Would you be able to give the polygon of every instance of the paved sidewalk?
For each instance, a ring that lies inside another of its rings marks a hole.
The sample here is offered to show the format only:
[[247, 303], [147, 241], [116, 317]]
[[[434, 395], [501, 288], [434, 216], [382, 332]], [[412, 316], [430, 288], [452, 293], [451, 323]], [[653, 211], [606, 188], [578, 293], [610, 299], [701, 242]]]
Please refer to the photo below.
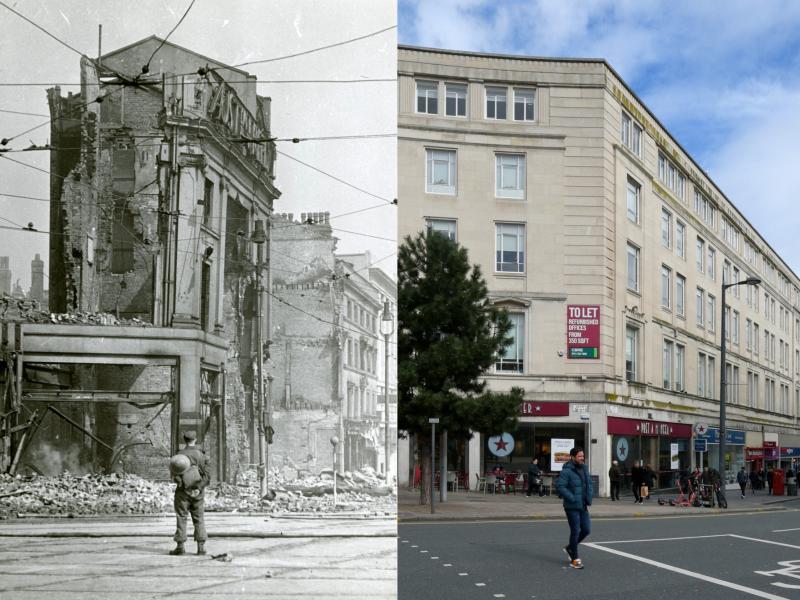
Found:
[[[505, 495], [474, 492], [447, 492], [447, 502], [440, 503], [438, 489], [435, 504], [435, 514], [431, 514], [430, 505], [419, 505], [419, 490], [410, 491], [403, 487], [399, 493], [398, 520], [402, 523], [429, 521], [468, 520], [509, 520], [564, 519], [562, 501], [555, 495], [542, 497], [534, 496], [528, 497], [523, 493]], [[623, 496], [620, 501], [612, 501], [608, 498], [595, 498], [590, 510], [594, 518], [621, 518], [652, 517], [671, 515], [705, 515], [723, 513], [763, 511], [770, 511], [800, 508], [800, 496], [770, 496], [764, 490], [753, 495], [749, 492], [743, 500], [738, 489], [727, 489], [728, 509], [658, 505], [658, 497], [675, 498], [678, 494], [653, 492], [652, 499], [641, 504], [634, 503], [633, 496]]]

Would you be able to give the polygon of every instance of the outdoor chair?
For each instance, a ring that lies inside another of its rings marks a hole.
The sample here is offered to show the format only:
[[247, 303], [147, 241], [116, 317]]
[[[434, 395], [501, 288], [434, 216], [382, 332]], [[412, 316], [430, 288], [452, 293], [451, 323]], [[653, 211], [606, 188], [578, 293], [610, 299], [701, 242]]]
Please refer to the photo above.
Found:
[[447, 480], [446, 485], [454, 491], [454, 492], [458, 490], [458, 482], [456, 474], [454, 471], [447, 471]]
[[514, 473], [506, 474], [504, 483], [505, 493], [507, 494], [511, 492], [516, 496], [516, 479], [517, 475]]
[[482, 488], [485, 495], [487, 488], [487, 481], [486, 476], [482, 477], [476, 472], [476, 491], [480, 492]]

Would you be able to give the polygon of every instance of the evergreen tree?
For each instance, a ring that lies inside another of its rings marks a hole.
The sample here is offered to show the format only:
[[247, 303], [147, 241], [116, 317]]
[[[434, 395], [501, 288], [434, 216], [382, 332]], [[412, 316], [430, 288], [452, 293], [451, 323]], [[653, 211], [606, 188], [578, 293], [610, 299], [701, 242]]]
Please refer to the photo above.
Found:
[[[451, 435], [467, 438], [474, 432], [493, 434], [516, 429], [516, 419], [524, 392], [518, 387], [505, 394], [488, 392], [481, 377], [494, 363], [498, 354], [512, 341], [508, 336], [511, 326], [506, 312], [489, 303], [486, 285], [478, 265], [470, 266], [467, 251], [440, 233], [425, 231], [413, 238], [409, 235], [400, 247], [398, 259], [398, 356], [399, 428], [416, 438], [424, 475], [430, 463], [430, 417], [440, 417], [439, 427]], [[421, 502], [426, 503], [429, 474], [422, 477]]]

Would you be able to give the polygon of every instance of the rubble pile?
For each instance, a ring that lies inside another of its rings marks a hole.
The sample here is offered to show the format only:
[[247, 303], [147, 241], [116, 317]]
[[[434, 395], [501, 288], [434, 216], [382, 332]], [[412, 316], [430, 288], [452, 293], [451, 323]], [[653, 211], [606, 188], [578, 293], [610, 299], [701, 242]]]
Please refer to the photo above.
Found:
[[42, 309], [37, 301], [3, 294], [0, 297], [0, 322], [48, 323], [57, 324], [132, 326], [148, 327], [153, 325], [137, 318], [118, 318], [114, 315], [109, 313], [89, 313], [85, 312], [65, 313], [51, 313]]
[[[107, 514], [154, 514], [171, 512], [175, 486], [172, 482], [147, 480], [133, 474], [118, 474], [77, 476], [67, 473], [56, 477], [0, 475], [0, 519], [29, 514], [60, 516], [76, 516]], [[236, 481], [244, 484], [213, 483], [206, 489], [206, 512], [328, 513], [333, 512], [357, 512], [365, 514], [386, 514], [396, 511], [396, 497], [373, 472], [337, 474], [337, 505], [333, 505], [333, 478], [331, 472], [315, 476], [307, 475], [289, 482], [285, 481], [279, 471], [275, 470], [270, 474], [269, 486], [275, 497], [267, 501], [261, 499], [257, 474], [253, 471], [242, 472]]]

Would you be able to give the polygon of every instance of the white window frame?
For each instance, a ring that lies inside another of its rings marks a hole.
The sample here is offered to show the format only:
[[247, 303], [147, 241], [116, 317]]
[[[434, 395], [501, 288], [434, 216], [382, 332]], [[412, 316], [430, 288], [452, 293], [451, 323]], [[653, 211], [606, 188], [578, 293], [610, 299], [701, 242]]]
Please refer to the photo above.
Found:
[[672, 270], [665, 265], [662, 265], [661, 270], [661, 307], [668, 310], [671, 310], [672, 290]]
[[696, 241], [696, 266], [697, 272], [702, 273], [704, 272], [705, 252], [705, 241], [701, 237], [697, 236]]
[[664, 338], [662, 345], [662, 386], [666, 389], [672, 389], [674, 378], [674, 342]]
[[[445, 116], [461, 118], [466, 118], [468, 109], [468, 85], [463, 83], [445, 82]], [[460, 93], [463, 92], [463, 105], [464, 111], [462, 115], [459, 111], [459, 101], [461, 98]], [[451, 99], [453, 100], [453, 104], [455, 109], [454, 113], [448, 112], [449, 108], [448, 104]]]
[[[513, 112], [512, 117], [514, 121], [523, 122], [534, 122], [536, 119], [536, 90], [533, 88], [514, 88], [513, 93], [514, 93]], [[523, 119], [517, 119], [517, 105], [522, 103], [523, 111]], [[528, 117], [528, 110], [530, 107], [530, 117]], [[518, 102], [518, 98], [522, 99], [522, 102]], [[531, 103], [527, 103], [529, 99]]]
[[708, 313], [705, 320], [709, 332], [715, 332], [715, 319], [716, 309], [715, 296], [709, 293], [707, 295], [707, 305]]
[[[509, 153], [497, 152], [495, 155], [495, 197], [509, 199], [525, 199], [527, 170], [526, 169], [526, 155], [518, 153]], [[510, 166], [515, 168], [515, 174], [514, 178], [516, 187], [506, 187], [505, 172], [505, 168]], [[512, 160], [517, 164], [511, 165]]]
[[[525, 273], [526, 249], [526, 226], [524, 223], [502, 222], [495, 222], [495, 273], [509, 273], [520, 274]], [[513, 236], [515, 237], [518, 243], [516, 253], [518, 259], [515, 263], [498, 260], [498, 251], [502, 260], [504, 251], [503, 249], [506, 236]], [[517, 265], [516, 270], [502, 268], [505, 265]], [[511, 228], [521, 228], [521, 232], [512, 233]]]
[[672, 213], [666, 209], [662, 207], [661, 222], [661, 240], [662, 246], [668, 249], [672, 249]]
[[621, 140], [625, 146], [631, 150], [637, 157], [641, 157], [641, 146], [643, 130], [642, 126], [626, 112], [623, 109], [621, 120]]
[[[438, 115], [438, 81], [424, 80], [416, 80], [416, 110], [417, 114]], [[421, 97], [424, 97], [425, 108], [426, 110], [421, 111], [419, 105]], [[436, 106], [433, 112], [430, 111], [430, 107], [431, 99]], [[425, 92], [424, 96], [420, 94], [421, 90]]]
[[[441, 148], [426, 148], [426, 169], [425, 192], [429, 194], [448, 195], [455, 196], [457, 191], [458, 168], [457, 170], [458, 155], [457, 151], [453, 149]], [[436, 157], [436, 153], [448, 155], [448, 184], [442, 184], [433, 181], [433, 175], [437, 162], [443, 161], [443, 156]]]
[[635, 382], [639, 380], [639, 350], [641, 346], [640, 338], [641, 334], [641, 328], [627, 323], [626, 328], [624, 359], [625, 363], [625, 372], [624, 374], [626, 381]]
[[[485, 88], [485, 101], [484, 105], [485, 111], [485, 119], [490, 120], [498, 120], [503, 121], [508, 119], [508, 88], [504, 86], [493, 86], [487, 85]], [[502, 108], [505, 113], [503, 117], [497, 116], [502, 102]], [[489, 108], [491, 102], [495, 116], [489, 116]], [[500, 99], [502, 95], [502, 101]]]
[[[640, 223], [641, 191], [641, 185], [636, 180], [629, 176], [627, 177], [626, 200], [626, 214], [629, 221], [638, 224]], [[633, 210], [631, 205], [632, 201], [634, 205]], [[633, 211], [634, 218], [631, 217]]]
[[[628, 290], [639, 293], [640, 289], [640, 275], [641, 271], [640, 260], [640, 248], [631, 242], [627, 242], [626, 255], [626, 285]], [[634, 266], [633, 281], [634, 287], [630, 285], [632, 281], [631, 276], [631, 260], [632, 256], [635, 263]]]
[[[514, 339], [513, 344], [515, 351], [515, 357], [507, 357], [506, 354], [512, 346], [508, 346], [500, 351], [497, 356], [495, 362], [494, 372], [500, 374], [515, 374], [519, 375], [524, 374], [525, 362], [526, 338], [526, 325], [527, 321], [525, 312], [509, 311], [508, 316], [512, 324], [512, 328], [509, 332]], [[511, 368], [504, 368], [506, 365]]]
[[[431, 230], [444, 235], [453, 242], [457, 242], [457, 219], [441, 218], [428, 217], [426, 220], [426, 227]], [[446, 224], [446, 228], [442, 226]]]
[[705, 294], [703, 289], [697, 286], [696, 293], [696, 325], [701, 328], [704, 327]]
[[675, 249], [677, 253], [681, 258], [685, 260], [686, 256], [686, 227], [684, 223], [677, 219], [676, 220]]
[[685, 318], [685, 300], [686, 278], [680, 274], [676, 272], [676, 281], [675, 306], [676, 314]]

